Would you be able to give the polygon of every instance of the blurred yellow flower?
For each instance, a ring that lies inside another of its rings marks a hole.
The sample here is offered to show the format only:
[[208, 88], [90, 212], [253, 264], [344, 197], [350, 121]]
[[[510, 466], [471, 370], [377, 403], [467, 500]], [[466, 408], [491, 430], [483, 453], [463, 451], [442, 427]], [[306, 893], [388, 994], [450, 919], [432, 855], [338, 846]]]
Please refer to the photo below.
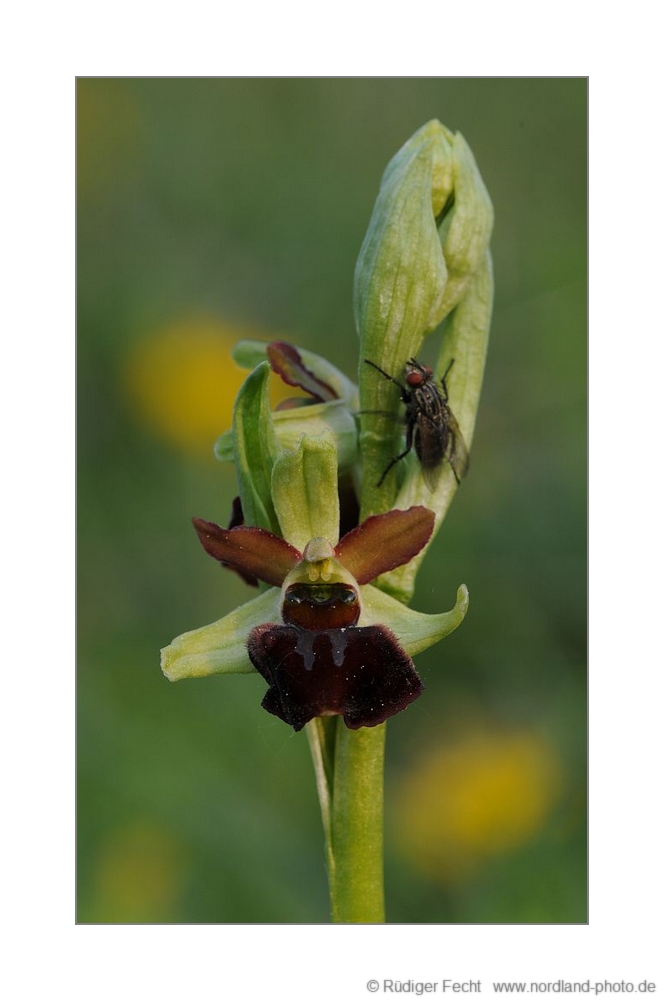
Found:
[[[231, 426], [234, 399], [248, 373], [237, 366], [231, 356], [232, 347], [242, 338], [265, 340], [275, 339], [277, 335], [261, 330], [240, 328], [209, 317], [191, 316], [171, 324], [133, 345], [126, 358], [126, 382], [130, 400], [140, 421], [173, 445], [188, 453], [211, 455], [214, 442], [220, 434]], [[271, 391], [273, 406], [281, 399], [303, 394], [274, 377]]]
[[553, 747], [535, 731], [495, 732], [475, 731], [452, 744], [431, 749], [420, 758], [402, 784], [398, 798], [396, 820], [399, 845], [411, 862], [428, 876], [445, 884], [469, 879], [485, 860], [516, 848], [530, 840], [542, 827], [559, 793], [562, 766]]
[[151, 823], [138, 821], [116, 831], [102, 848], [98, 863], [96, 878], [97, 897], [94, 904], [95, 922], [123, 923], [163, 922], [173, 920], [176, 915], [176, 904], [181, 888], [178, 874], [182, 866], [181, 850], [167, 832]]

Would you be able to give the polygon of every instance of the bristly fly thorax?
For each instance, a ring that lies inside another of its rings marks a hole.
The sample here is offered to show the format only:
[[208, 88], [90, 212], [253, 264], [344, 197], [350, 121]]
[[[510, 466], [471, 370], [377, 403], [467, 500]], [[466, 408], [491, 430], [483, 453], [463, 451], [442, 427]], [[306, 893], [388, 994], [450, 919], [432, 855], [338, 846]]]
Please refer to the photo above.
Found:
[[409, 358], [404, 367], [405, 385], [368, 359], [364, 361], [399, 388], [401, 400], [405, 406], [406, 441], [404, 450], [392, 459], [385, 469], [377, 485], [381, 486], [390, 470], [414, 448], [421, 466], [423, 478], [431, 491], [436, 490], [445, 461], [449, 462], [457, 483], [467, 474], [469, 466], [468, 451], [457, 422], [448, 403], [449, 395], [446, 381], [453, 364], [454, 358], [449, 364], [439, 384], [432, 369], [413, 358]]

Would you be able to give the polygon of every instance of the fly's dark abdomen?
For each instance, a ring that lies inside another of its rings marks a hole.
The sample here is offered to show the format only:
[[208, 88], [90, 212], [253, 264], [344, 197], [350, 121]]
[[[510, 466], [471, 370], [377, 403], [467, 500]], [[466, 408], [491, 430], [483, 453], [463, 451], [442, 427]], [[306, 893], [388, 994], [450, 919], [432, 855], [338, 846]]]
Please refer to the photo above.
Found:
[[423, 467], [430, 469], [440, 464], [447, 456], [449, 435], [446, 427], [437, 422], [433, 422], [420, 415], [415, 426], [414, 437], [414, 445], [417, 456]]
[[431, 470], [441, 463], [447, 454], [449, 435], [446, 419], [446, 405], [436, 384], [431, 380], [413, 389], [407, 410], [407, 419], [413, 423], [414, 437], [413, 441], [416, 453], [423, 468]]

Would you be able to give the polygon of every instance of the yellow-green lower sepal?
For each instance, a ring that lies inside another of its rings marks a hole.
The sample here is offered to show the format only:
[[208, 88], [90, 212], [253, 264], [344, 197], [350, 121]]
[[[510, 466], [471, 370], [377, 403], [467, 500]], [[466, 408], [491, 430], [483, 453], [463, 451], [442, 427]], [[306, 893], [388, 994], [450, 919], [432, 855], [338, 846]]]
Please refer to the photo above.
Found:
[[252, 629], [261, 624], [280, 619], [280, 589], [272, 587], [267, 591], [251, 601], [241, 606], [218, 621], [198, 629], [184, 633], [161, 651], [161, 667], [164, 674], [170, 681], [228, 673], [247, 673], [256, 671], [247, 654], [247, 640]]
[[394, 632], [400, 644], [409, 655], [413, 656], [425, 650], [449, 634], [461, 624], [468, 610], [469, 598], [467, 586], [462, 585], [458, 588], [455, 606], [451, 611], [434, 615], [417, 612], [372, 585], [361, 587], [362, 614], [359, 625], [386, 624]]

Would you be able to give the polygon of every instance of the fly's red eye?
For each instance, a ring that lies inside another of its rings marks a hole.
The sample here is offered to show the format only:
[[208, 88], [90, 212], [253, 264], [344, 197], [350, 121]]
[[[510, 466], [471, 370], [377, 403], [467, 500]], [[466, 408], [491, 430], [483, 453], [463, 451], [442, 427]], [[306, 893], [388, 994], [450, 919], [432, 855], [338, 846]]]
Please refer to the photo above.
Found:
[[406, 377], [406, 381], [409, 386], [416, 387], [421, 385], [425, 380], [425, 375], [418, 371], [413, 371], [408, 373]]

